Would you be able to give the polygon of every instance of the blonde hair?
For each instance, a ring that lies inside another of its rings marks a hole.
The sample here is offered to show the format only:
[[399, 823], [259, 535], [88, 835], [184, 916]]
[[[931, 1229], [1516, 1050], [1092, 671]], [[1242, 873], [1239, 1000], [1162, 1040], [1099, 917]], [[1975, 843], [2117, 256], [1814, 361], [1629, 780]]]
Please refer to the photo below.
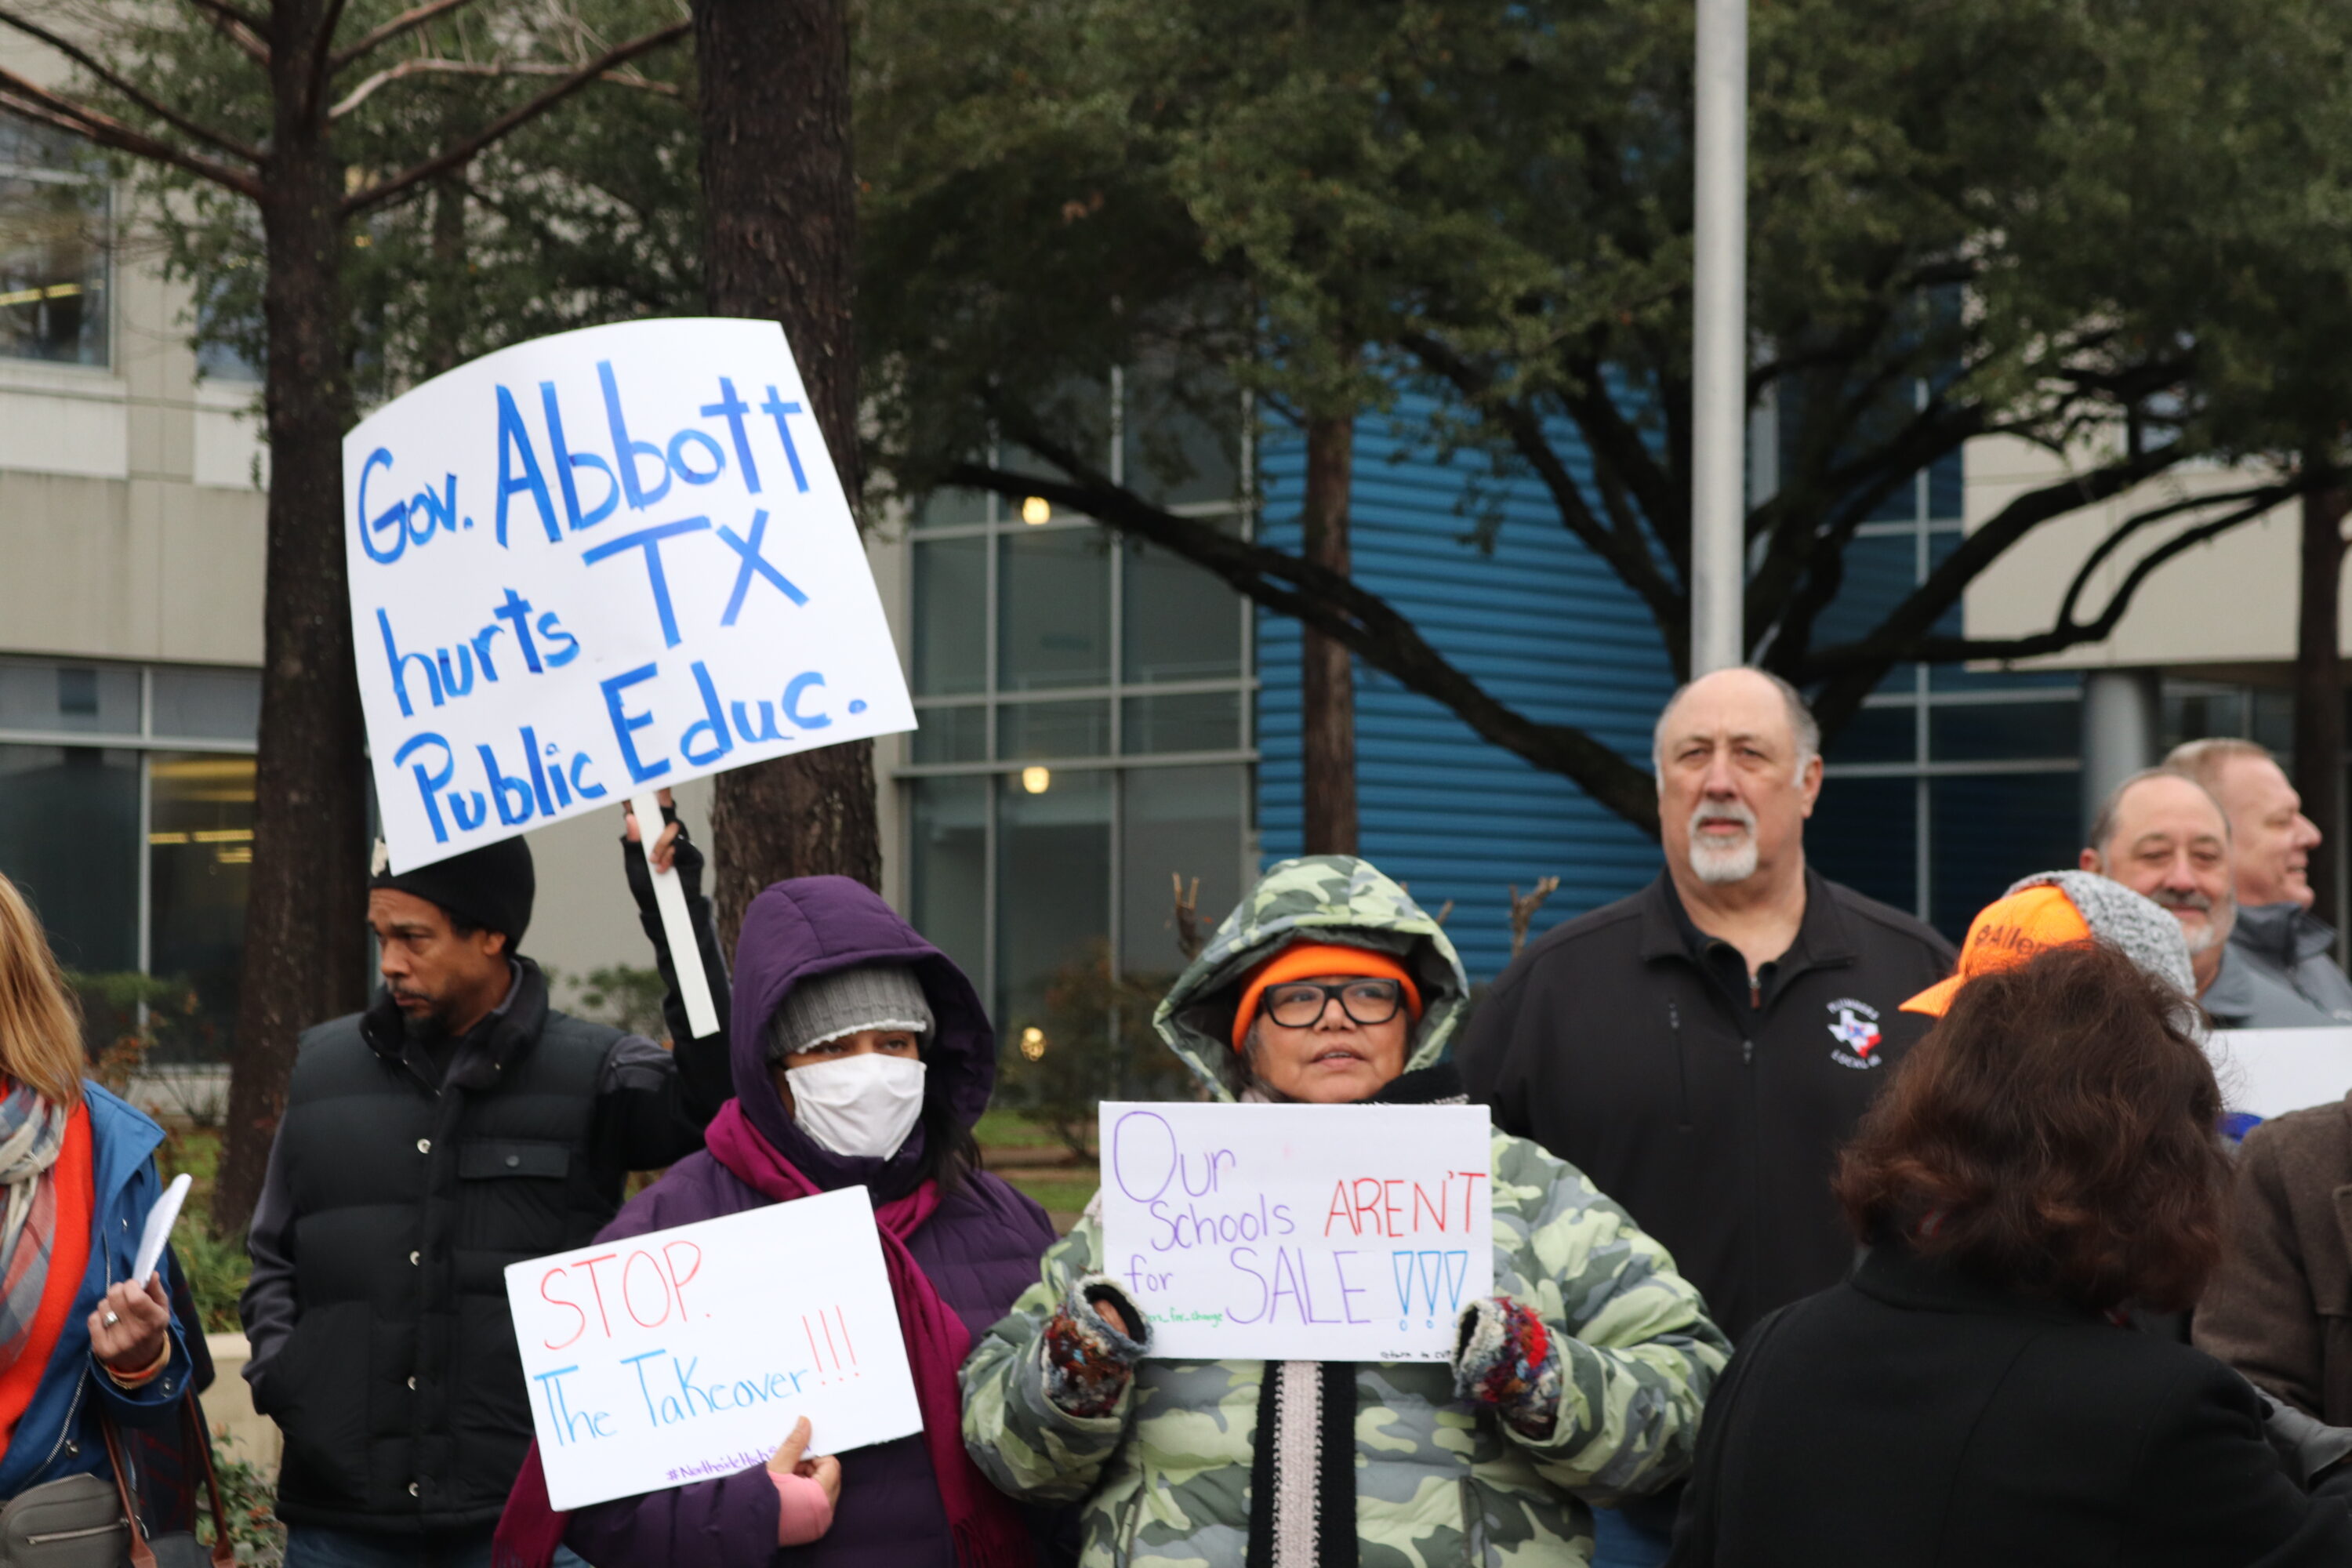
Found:
[[37, 917], [14, 883], [0, 874], [0, 1072], [29, 1085], [51, 1102], [68, 1107], [79, 1102], [85, 1058], [79, 1007]]

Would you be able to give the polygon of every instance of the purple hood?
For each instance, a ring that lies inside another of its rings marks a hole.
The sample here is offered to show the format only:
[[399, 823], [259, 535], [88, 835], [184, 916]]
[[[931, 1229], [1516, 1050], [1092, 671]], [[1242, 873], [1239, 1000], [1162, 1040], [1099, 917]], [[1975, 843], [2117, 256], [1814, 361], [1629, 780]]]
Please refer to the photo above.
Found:
[[769, 1024], [793, 988], [805, 979], [873, 963], [906, 963], [915, 971], [933, 1010], [938, 1028], [921, 1051], [926, 1067], [926, 1125], [942, 1111], [955, 1126], [971, 1127], [988, 1105], [994, 1078], [995, 1037], [979, 996], [960, 968], [917, 932], [872, 889], [848, 877], [824, 876], [780, 880], [760, 893], [745, 913], [734, 961], [730, 1026], [731, 1070], [737, 1097], [753, 1128], [812, 1181], [826, 1190], [863, 1183], [872, 1187], [877, 1201], [887, 1201], [913, 1189], [925, 1164], [929, 1127], [921, 1124], [888, 1159], [843, 1156], [820, 1148], [791, 1121], [773, 1086], [767, 1059]]

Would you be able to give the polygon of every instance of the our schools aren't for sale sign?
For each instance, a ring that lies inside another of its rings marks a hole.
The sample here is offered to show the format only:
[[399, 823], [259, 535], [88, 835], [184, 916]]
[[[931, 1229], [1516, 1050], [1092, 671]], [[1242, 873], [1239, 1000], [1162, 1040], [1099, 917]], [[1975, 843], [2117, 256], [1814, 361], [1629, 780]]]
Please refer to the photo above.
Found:
[[1098, 1108], [1104, 1272], [1124, 1283], [1153, 1327], [1154, 1355], [1178, 1359], [1293, 1359], [1378, 1362], [1450, 1360], [1461, 1308], [1494, 1289], [1489, 1114], [1482, 1106], [1341, 1106], [1105, 1102]]
[[781, 327], [771, 321], [691, 319], [630, 322], [556, 335], [489, 354], [415, 388], [359, 424], [344, 439], [344, 523], [361, 686], [391, 865], [400, 871], [645, 792], [788, 752], [913, 728], [912, 709], [849, 507]]

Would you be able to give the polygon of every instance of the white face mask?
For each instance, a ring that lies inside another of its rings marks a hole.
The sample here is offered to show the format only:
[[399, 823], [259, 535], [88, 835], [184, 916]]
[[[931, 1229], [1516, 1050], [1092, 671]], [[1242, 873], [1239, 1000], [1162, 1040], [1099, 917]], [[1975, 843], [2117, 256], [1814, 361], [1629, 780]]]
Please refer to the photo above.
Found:
[[795, 1122], [820, 1146], [838, 1155], [885, 1158], [898, 1152], [914, 1128], [921, 1112], [927, 1068], [921, 1060], [867, 1052], [786, 1070]]

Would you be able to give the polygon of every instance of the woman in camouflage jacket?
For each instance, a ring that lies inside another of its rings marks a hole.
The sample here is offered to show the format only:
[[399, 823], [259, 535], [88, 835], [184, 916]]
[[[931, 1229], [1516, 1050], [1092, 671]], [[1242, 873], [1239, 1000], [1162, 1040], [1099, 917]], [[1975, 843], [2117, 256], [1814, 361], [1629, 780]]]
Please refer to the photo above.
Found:
[[[1419, 1568], [1425, 1564], [1585, 1564], [1592, 1552], [1591, 1501], [1604, 1504], [1672, 1482], [1689, 1468], [1701, 1409], [1729, 1348], [1664, 1250], [1575, 1169], [1526, 1141], [1496, 1132], [1491, 1151], [1495, 1296], [1465, 1309], [1454, 1364], [1150, 1361], [1150, 1325], [1123, 1285], [1100, 1274], [1101, 1226], [1094, 1211], [1044, 1257], [1041, 1278], [978, 1345], [963, 1369], [965, 1440], [976, 1463], [1007, 1492], [1038, 1502], [1084, 1502], [1085, 1564], [1144, 1568]], [[1398, 885], [1359, 858], [1320, 856], [1279, 864], [1241, 901], [1156, 1011], [1157, 1032], [1219, 1100], [1458, 1101], [1459, 1081], [1439, 1060], [1467, 998], [1465, 972], [1446, 935]], [[1338, 982], [1315, 1024], [1285, 1027], [1265, 1008], [1288, 983], [1287, 1016], [1303, 1017], [1315, 981]]]

